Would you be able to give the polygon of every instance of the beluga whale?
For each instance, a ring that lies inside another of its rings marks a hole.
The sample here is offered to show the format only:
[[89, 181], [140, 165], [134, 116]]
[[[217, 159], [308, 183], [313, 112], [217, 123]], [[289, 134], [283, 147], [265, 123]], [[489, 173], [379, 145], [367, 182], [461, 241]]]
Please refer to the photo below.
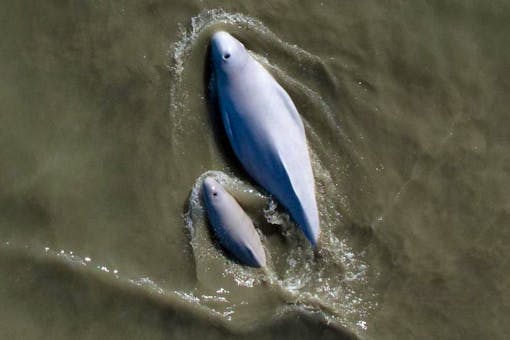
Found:
[[266, 267], [266, 256], [259, 235], [256, 230], [251, 219], [232, 196], [217, 181], [211, 177], [206, 177], [202, 184], [202, 193], [209, 221], [214, 233], [220, 244], [227, 251], [242, 264], [254, 267]]
[[211, 39], [211, 54], [213, 71], [215, 75], [217, 93], [223, 124], [229, 140], [235, 154], [248, 174], [262, 187], [271, 194], [283, 205], [315, 249], [320, 235], [319, 217], [315, 194], [315, 184], [303, 122], [290, 96], [265, 68], [251, 56], [243, 44], [227, 32], [219, 31], [214, 33]]

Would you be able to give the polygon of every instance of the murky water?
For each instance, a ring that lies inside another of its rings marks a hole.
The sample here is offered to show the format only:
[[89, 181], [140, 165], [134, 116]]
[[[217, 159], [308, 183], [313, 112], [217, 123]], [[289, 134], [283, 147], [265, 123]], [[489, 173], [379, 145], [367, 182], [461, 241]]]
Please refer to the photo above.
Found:
[[[243, 338], [504, 339], [510, 334], [510, 265], [507, 259], [510, 249], [510, 136], [509, 130], [510, 50], [506, 41], [510, 30], [510, 6], [503, 1], [475, 2], [286, 1], [229, 3], [217, 1], [68, 1], [8, 1], [0, 4], [0, 102], [0, 302], [0, 339], [37, 338]], [[304, 120], [314, 167], [323, 233], [321, 253], [315, 256], [282, 208], [251, 182], [233, 155], [222, 128], [211, 87], [207, 48], [210, 35], [219, 28], [232, 32], [290, 93]], [[199, 196], [199, 184], [204, 173], [215, 176], [235, 195], [260, 228], [269, 262], [267, 270], [247, 269], [229, 260], [213, 244]]]

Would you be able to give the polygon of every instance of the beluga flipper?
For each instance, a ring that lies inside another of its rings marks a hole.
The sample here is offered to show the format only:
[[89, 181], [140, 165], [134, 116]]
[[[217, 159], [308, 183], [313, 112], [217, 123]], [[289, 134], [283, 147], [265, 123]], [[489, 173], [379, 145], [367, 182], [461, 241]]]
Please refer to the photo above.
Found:
[[206, 177], [203, 182], [202, 186], [203, 192], [203, 200], [205, 204], [210, 224], [221, 246], [225, 249], [242, 264], [254, 267], [266, 267], [266, 256], [259, 235], [254, 227], [253, 222], [233, 197], [215, 180], [211, 177]]
[[222, 119], [230, 142], [235, 153], [245, 169], [253, 179], [276, 198], [287, 210], [313, 246], [317, 245], [320, 233], [318, 212], [315, 194], [315, 183], [303, 124], [300, 116], [291, 98], [266, 69], [249, 54], [244, 45], [228, 33], [220, 31], [211, 36], [211, 53]]

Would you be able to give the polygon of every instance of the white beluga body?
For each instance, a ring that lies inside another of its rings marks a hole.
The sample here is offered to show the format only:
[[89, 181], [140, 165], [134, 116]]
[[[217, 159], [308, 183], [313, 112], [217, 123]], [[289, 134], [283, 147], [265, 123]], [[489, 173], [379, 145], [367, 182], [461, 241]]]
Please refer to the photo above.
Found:
[[291, 98], [266, 69], [249, 54], [242, 43], [228, 33], [221, 31], [214, 34], [211, 41], [211, 52], [219, 102], [223, 123], [234, 152], [250, 176], [277, 199], [289, 212], [291, 216], [314, 247], [317, 245], [320, 233], [318, 212], [315, 194], [315, 183], [302, 120]]
[[211, 176], [204, 179], [202, 186], [203, 192], [203, 200], [205, 204], [210, 224], [221, 246], [242, 264], [254, 267], [266, 267], [266, 256], [259, 235], [256, 230], [251, 219], [232, 196], [215, 180]]

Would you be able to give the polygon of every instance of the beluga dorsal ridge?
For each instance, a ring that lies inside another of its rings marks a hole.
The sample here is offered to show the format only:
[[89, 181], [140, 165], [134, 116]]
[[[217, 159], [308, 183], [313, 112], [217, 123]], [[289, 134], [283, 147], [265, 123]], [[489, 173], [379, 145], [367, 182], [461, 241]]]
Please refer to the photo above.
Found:
[[266, 267], [266, 258], [264, 249], [261, 242], [260, 237], [255, 228], [252, 221], [249, 217], [237, 202], [216, 180], [211, 177], [206, 177], [203, 182], [202, 187], [203, 200], [205, 204], [208, 217], [211, 227], [221, 246], [225, 249], [242, 264], [254, 267]]
[[315, 194], [315, 183], [303, 124], [300, 116], [291, 98], [266, 69], [251, 56], [242, 43], [226, 32], [218, 31], [211, 38], [211, 55], [215, 76], [220, 109], [224, 126], [233, 150], [245, 169], [254, 180], [277, 199], [287, 209], [294, 220], [314, 247], [317, 245], [320, 233], [318, 212]]

